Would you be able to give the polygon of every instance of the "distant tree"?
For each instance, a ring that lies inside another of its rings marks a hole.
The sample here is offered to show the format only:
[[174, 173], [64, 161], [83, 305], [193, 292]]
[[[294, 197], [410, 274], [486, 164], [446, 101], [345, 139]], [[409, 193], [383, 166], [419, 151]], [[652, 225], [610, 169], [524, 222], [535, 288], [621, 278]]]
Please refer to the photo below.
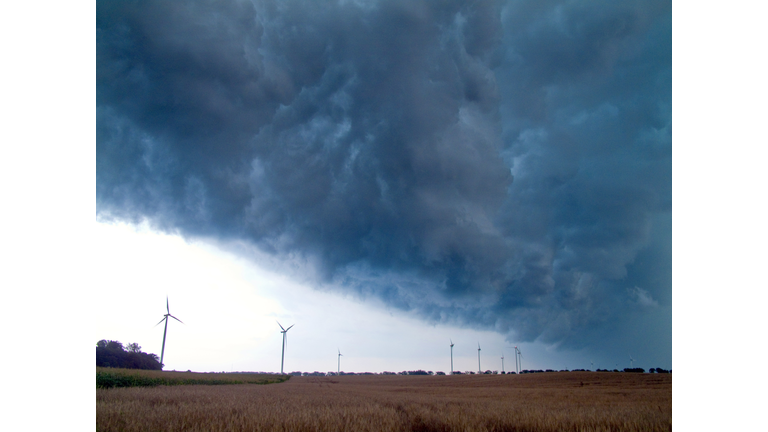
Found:
[[109, 340], [108, 342], [107, 340], [107, 344], [106, 348], [112, 350], [119, 350], [124, 351], [124, 349], [123, 345], [119, 341], [115, 341]]
[[131, 343], [127, 345], [126, 349], [130, 352], [137, 353], [141, 352], [141, 347], [136, 343]]
[[[126, 351], [123, 346], [119, 341], [102, 340], [97, 342], [96, 353], [96, 365], [99, 367], [113, 367], [139, 369], [161, 370], [161, 366], [158, 359], [157, 355], [153, 354], [143, 353], [138, 349], [135, 351]], [[134, 345], [139, 348], [137, 344], [130, 344], [129, 346]]]

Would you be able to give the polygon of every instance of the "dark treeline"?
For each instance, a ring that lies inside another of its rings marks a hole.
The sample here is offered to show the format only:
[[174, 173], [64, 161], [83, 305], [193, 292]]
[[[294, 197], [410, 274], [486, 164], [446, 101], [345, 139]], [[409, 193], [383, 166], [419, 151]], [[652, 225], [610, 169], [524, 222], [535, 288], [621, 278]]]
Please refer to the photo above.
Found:
[[161, 370], [162, 367], [156, 354], [145, 353], [141, 351], [141, 347], [137, 343], [132, 343], [125, 347], [119, 341], [105, 340], [101, 340], [97, 343], [96, 352], [96, 367], [105, 367], [156, 370]]
[[[320, 371], [308, 372], [295, 371], [288, 374], [294, 376], [311, 376], [366, 375], [444, 375], [447, 373], [440, 371], [435, 372], [431, 371], [418, 370], [414, 371], [408, 371], [394, 372], [386, 371], [378, 373], [368, 372], [346, 372], [342, 371], [338, 373], [334, 371], [330, 372], [318, 372]], [[453, 375], [497, 374], [501, 374], [516, 375], [515, 371], [495, 371], [487, 370], [481, 373], [474, 371], [454, 371]], [[591, 372], [591, 370], [583, 369], [562, 370], [558, 371], [550, 369], [544, 370], [526, 370], [520, 371], [520, 374], [544, 373], [557, 372]], [[617, 369], [612, 370], [604, 369], [597, 369], [596, 372], [620, 372], [645, 373], [645, 370], [641, 368], [626, 368], [621, 371]], [[651, 368], [648, 373], [671, 373], [671, 370], [665, 370], [661, 368]]]

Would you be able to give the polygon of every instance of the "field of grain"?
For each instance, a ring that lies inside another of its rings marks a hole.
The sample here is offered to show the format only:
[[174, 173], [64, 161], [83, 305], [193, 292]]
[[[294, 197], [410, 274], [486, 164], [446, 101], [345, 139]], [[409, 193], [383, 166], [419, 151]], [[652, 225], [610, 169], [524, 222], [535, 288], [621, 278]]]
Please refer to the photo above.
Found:
[[601, 373], [595, 372], [556, 372], [524, 375], [402, 376], [293, 377], [285, 383], [259, 386], [248, 385], [208, 386], [196, 385], [165, 387], [96, 389], [96, 422], [98, 431], [437, 431], [668, 431], [672, 428], [672, 374]]

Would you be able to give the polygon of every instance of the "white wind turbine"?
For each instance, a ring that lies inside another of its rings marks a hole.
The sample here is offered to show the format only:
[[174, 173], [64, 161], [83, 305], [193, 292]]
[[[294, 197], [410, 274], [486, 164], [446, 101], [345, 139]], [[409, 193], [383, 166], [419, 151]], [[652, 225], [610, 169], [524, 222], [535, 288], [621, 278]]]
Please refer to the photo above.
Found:
[[631, 355], [629, 356], [630, 360], [630, 368], [633, 368], [633, 364], [634, 360]]
[[165, 321], [163, 341], [161, 353], [161, 357], [160, 361], [161, 367], [163, 366], [164, 352], [165, 343], [166, 339], [167, 331], [168, 317], [172, 318], [178, 321], [183, 324], [183, 322], [174, 316], [170, 314], [169, 310], [168, 297], [167, 298], [167, 312], [164, 317], [155, 327], [164, 321]]
[[516, 361], [515, 370], [516, 374], [519, 374], [519, 370], [518, 355], [518, 347], [516, 346], [514, 347], [515, 355], [515, 363]]
[[340, 357], [343, 355], [339, 352], [341, 351], [337, 348], [338, 354], [338, 361], [337, 372], [337, 376], [340, 376]]
[[282, 331], [281, 332], [283, 335], [282, 347], [281, 366], [281, 374], [283, 374], [284, 358], [284, 353], [287, 340], [287, 334], [286, 336], [287, 331], [291, 329], [295, 324], [290, 326], [286, 329], [278, 322], [277, 322], [280, 327]]
[[516, 364], [518, 368], [517, 374], [518, 373], [519, 374], [522, 370], [522, 354], [518, 347], [516, 346], [515, 345], [516, 357]]
[[505, 373], [504, 368], [504, 355], [502, 350], [502, 357], [501, 355], [502, 365], [502, 371], [503, 375]]
[[480, 364], [480, 353], [481, 349], [478, 341], [478, 367], [479, 369], [478, 374], [482, 374], [482, 370]]
[[449, 339], [451, 343], [450, 342], [451, 354], [451, 374], [452, 376], [454, 372], [453, 361], [453, 350], [454, 344], [452, 341], [452, 339]]

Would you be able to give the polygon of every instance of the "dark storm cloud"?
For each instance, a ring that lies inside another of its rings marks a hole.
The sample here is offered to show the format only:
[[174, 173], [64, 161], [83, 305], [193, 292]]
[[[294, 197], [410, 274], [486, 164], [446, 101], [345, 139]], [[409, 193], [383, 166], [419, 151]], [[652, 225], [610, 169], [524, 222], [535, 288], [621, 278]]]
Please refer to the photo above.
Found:
[[667, 230], [654, 236], [671, 216], [671, 6], [669, 2], [429, 2], [409, 1], [100, 2], [97, 7], [97, 209], [100, 216], [134, 220], [148, 218], [155, 226], [188, 235], [247, 241], [278, 257], [298, 256], [315, 264], [319, 279], [421, 314], [428, 319], [463, 323], [510, 333], [511, 337], [585, 347], [606, 325], [621, 326], [632, 316], [670, 304], [671, 268], [634, 264], [638, 256], [653, 258], [672, 243]]

